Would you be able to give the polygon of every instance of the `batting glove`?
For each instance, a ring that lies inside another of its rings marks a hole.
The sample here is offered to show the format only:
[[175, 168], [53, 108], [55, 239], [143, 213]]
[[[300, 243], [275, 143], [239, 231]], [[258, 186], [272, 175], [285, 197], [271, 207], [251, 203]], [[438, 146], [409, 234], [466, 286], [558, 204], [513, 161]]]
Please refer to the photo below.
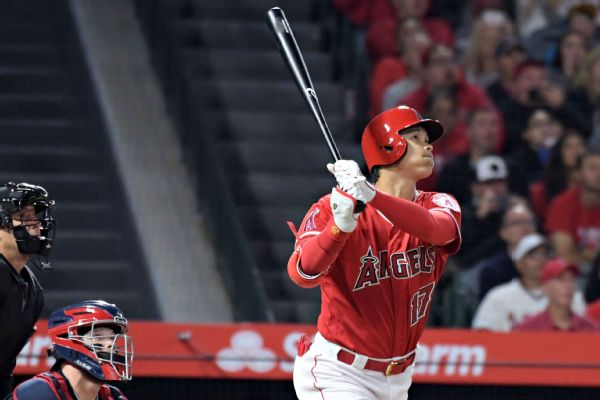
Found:
[[339, 160], [334, 163], [327, 164], [328, 169], [336, 178], [341, 177], [353, 177], [362, 176], [362, 173], [357, 163], [353, 160]]
[[354, 212], [357, 202], [355, 198], [337, 188], [333, 188], [330, 200], [330, 204], [335, 224], [341, 231], [348, 233], [354, 231], [357, 225], [359, 214]]
[[341, 190], [358, 200], [367, 203], [373, 199], [376, 193], [374, 186], [367, 181], [356, 162], [352, 160], [340, 160], [333, 164], [327, 164], [327, 168], [335, 177]]

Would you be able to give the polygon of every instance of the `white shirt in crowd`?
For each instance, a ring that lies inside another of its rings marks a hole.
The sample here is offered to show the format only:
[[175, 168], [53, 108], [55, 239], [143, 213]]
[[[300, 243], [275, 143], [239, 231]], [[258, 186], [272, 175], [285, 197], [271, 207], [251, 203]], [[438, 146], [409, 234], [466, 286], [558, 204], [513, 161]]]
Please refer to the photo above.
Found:
[[[547, 305], [547, 299], [542, 290], [538, 289], [528, 290], [524, 287], [519, 279], [516, 278], [509, 282], [498, 286], [489, 291], [482, 301], [478, 308], [472, 323], [473, 329], [485, 329], [493, 331], [507, 332], [523, 321], [525, 317], [537, 314], [543, 311]], [[573, 299], [572, 310], [579, 315], [585, 314], [586, 304], [582, 292], [577, 290]]]

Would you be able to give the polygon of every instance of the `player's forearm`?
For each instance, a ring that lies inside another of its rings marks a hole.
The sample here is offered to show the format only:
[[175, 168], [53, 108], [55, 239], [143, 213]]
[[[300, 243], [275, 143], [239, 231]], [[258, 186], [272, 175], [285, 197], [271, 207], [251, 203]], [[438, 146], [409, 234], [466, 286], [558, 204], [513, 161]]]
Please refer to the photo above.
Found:
[[345, 244], [350, 234], [339, 230], [332, 218], [324, 229], [317, 235], [300, 244], [288, 262], [288, 274], [293, 281], [301, 286], [314, 286], [318, 283], [314, 280], [321, 275], [334, 263]]
[[382, 192], [378, 191], [373, 199], [369, 204], [383, 213], [395, 226], [404, 231], [421, 239], [438, 246], [444, 245], [456, 238], [458, 234], [456, 224], [452, 216], [444, 212], [434, 213], [410, 201], [392, 196]]

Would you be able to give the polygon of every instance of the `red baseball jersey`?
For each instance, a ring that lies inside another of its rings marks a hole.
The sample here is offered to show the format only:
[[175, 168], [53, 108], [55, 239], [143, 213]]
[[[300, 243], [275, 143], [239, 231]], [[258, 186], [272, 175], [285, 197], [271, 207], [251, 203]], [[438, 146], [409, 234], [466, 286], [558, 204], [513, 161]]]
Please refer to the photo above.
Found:
[[[429, 210], [437, 209], [450, 214], [456, 222], [458, 237], [443, 247], [435, 246], [396, 228], [382, 213], [370, 205], [361, 213], [357, 227], [352, 233], [336, 260], [321, 279], [322, 308], [318, 321], [318, 330], [327, 339], [353, 351], [373, 358], [389, 358], [401, 356], [413, 350], [422, 334], [429, 311], [433, 291], [442, 274], [448, 256], [456, 252], [460, 245], [460, 227], [461, 213], [459, 205], [452, 196], [442, 193], [416, 191], [415, 203]], [[298, 232], [296, 246], [301, 245], [324, 229], [331, 217], [330, 195], [326, 195], [314, 204], [305, 217]]]

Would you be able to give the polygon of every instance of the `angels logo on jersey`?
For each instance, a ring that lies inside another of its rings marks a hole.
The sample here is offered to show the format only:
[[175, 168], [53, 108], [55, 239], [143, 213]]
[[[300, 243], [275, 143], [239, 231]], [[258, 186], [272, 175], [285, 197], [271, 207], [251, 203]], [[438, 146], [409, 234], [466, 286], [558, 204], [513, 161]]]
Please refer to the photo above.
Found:
[[447, 208], [455, 212], [460, 212], [460, 207], [456, 200], [451, 196], [444, 193], [436, 193], [432, 199], [433, 203], [443, 208]]
[[388, 258], [388, 250], [379, 251], [378, 257], [374, 255], [370, 245], [366, 253], [360, 258], [361, 266], [354, 286], [353, 291], [364, 289], [365, 287], [377, 285], [383, 280], [391, 277], [395, 279], [406, 279], [422, 273], [432, 273], [435, 265], [435, 248], [431, 246], [419, 246], [404, 252], [392, 253]]
[[306, 232], [318, 230], [317, 229], [314, 219], [319, 212], [319, 208], [315, 208], [308, 217], [305, 224], [304, 231]]

